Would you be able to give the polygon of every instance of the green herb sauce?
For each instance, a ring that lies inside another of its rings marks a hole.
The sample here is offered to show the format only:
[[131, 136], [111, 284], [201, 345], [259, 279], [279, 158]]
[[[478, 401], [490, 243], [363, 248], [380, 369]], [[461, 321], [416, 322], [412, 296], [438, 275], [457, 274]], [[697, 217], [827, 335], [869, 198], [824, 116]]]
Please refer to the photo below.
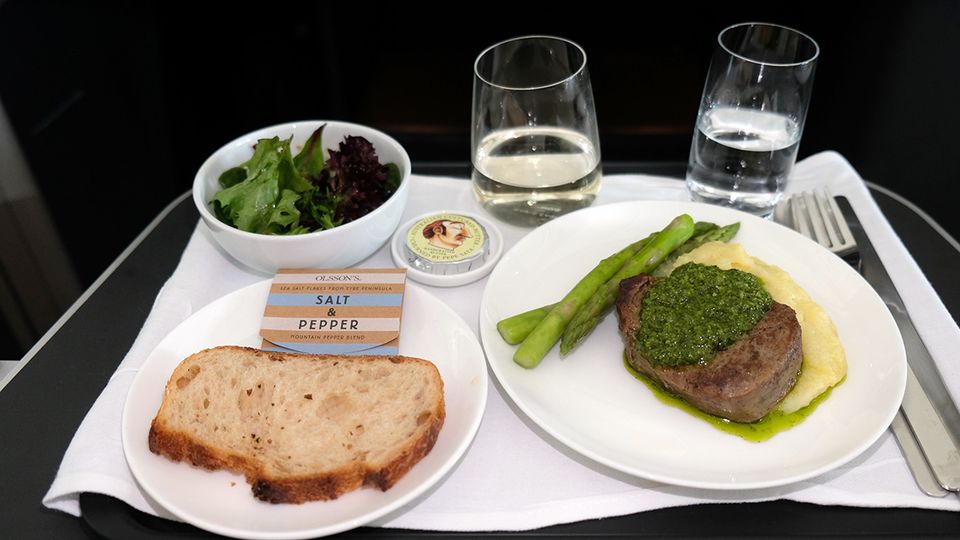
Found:
[[670, 392], [648, 377], [637, 371], [631, 366], [624, 355], [623, 363], [628, 372], [647, 386], [658, 400], [665, 404], [681, 409], [722, 431], [742, 438], [751, 442], [764, 442], [779, 433], [790, 429], [805, 420], [831, 393], [833, 388], [828, 389], [813, 400], [809, 405], [790, 414], [786, 414], [777, 410], [772, 411], [758, 421], [751, 423], [739, 423], [701, 411], [674, 394]]
[[652, 364], [674, 366], [706, 363], [719, 351], [725, 349], [750, 331], [771, 307], [772, 299], [756, 276], [736, 269], [723, 270], [715, 266], [689, 263], [676, 268], [669, 276], [659, 279], [644, 296], [640, 325], [636, 342], [639, 350]]

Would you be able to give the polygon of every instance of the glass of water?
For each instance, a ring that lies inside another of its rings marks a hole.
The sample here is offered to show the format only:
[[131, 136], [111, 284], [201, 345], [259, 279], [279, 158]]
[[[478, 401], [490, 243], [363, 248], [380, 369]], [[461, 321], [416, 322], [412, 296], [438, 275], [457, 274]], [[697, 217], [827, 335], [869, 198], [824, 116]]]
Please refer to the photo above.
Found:
[[536, 226], [565, 213], [590, 205], [599, 191], [601, 172], [598, 130], [593, 97], [584, 50], [578, 45], [565, 39], [547, 36], [527, 36], [511, 39], [491, 46], [479, 55], [474, 66], [471, 143], [474, 192], [481, 205], [494, 216], [509, 223], [525, 226]]
[[795, 161], [809, 103], [819, 47], [813, 39], [793, 29], [766, 23], [743, 23], [726, 28], [718, 35], [718, 44], [709, 69], [699, 110], [686, 176], [686, 183], [693, 200], [728, 206], [768, 218], [782, 196]]

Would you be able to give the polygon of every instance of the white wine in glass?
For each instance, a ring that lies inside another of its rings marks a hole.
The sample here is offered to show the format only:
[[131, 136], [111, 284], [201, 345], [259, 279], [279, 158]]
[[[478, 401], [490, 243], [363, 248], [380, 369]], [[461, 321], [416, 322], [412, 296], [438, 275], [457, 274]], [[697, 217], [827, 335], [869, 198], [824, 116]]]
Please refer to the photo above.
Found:
[[599, 144], [592, 92], [586, 70], [586, 55], [577, 44], [558, 38], [534, 36], [505, 41], [489, 48], [478, 57], [475, 67], [472, 144], [473, 184], [478, 201], [493, 215], [510, 223], [527, 226], [536, 226], [565, 213], [591, 205], [599, 190], [601, 173]]

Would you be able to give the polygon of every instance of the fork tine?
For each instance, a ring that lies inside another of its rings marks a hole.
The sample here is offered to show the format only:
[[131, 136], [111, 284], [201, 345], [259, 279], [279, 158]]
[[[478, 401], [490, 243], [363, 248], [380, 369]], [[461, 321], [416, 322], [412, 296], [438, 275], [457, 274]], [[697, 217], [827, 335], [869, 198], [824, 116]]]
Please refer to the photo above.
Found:
[[809, 215], [816, 241], [825, 247], [832, 248], [831, 241], [824, 226], [824, 219], [819, 207], [815, 199], [815, 194], [812, 192], [804, 192], [803, 195], [804, 202]]
[[791, 197], [789, 201], [790, 217], [795, 229], [803, 235], [809, 238], [812, 238], [809, 222], [809, 218], [803, 207], [804, 203], [802, 195], [800, 194]]
[[851, 248], [856, 246], [856, 242], [844, 216], [836, 201], [833, 196], [828, 196], [826, 199], [835, 222], [841, 239], [838, 246], [843, 246]]
[[821, 216], [830, 243], [828, 247], [831, 249], [837, 248], [844, 242], [841, 238], [837, 216], [828, 205], [832, 199], [825, 188], [814, 191], [814, 196], [818, 210]]

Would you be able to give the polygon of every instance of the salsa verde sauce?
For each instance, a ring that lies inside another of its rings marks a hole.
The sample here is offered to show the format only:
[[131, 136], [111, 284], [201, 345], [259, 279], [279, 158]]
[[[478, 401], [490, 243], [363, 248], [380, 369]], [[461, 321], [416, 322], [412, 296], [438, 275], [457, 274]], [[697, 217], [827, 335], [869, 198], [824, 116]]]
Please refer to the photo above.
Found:
[[752, 442], [764, 442], [779, 433], [790, 429], [800, 423], [813, 413], [816, 409], [831, 393], [833, 388], [828, 389], [813, 400], [809, 405], [792, 413], [786, 414], [777, 410], [773, 410], [761, 419], [752, 423], [739, 423], [717, 416], [706, 413], [694, 407], [679, 397], [665, 389], [655, 381], [634, 369], [629, 363], [624, 354], [623, 363], [628, 372], [646, 385], [660, 402], [680, 409], [724, 432], [735, 435]]
[[705, 364], [719, 351], [725, 349], [750, 331], [765, 315], [774, 301], [755, 275], [735, 269], [723, 270], [715, 266], [689, 263], [676, 268], [669, 276], [659, 279], [645, 295], [636, 343], [639, 350], [652, 364], [667, 366]]

